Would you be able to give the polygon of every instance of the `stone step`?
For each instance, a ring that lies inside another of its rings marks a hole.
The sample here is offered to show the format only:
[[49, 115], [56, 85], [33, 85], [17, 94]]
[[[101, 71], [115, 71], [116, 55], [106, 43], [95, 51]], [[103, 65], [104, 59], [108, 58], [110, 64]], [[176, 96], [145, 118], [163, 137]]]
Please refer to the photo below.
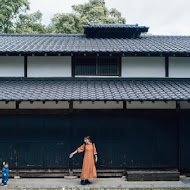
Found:
[[[69, 175], [69, 170], [67, 169], [18, 169], [16, 170], [14, 169], [10, 171], [10, 177], [19, 176], [22, 178], [36, 178], [40, 177], [45, 178], [61, 178]], [[122, 177], [125, 173], [125, 169], [98, 169], [97, 172], [97, 176], [100, 177]], [[81, 169], [73, 169], [73, 175], [80, 177], [81, 173]]]
[[180, 173], [177, 169], [173, 169], [171, 170], [126, 170], [126, 175], [127, 181], [179, 181]]

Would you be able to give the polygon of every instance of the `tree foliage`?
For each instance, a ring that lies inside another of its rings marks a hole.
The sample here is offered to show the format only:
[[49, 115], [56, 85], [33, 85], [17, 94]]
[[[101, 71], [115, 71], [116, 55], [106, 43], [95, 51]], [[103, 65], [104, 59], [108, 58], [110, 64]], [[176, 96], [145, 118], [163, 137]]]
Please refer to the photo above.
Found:
[[29, 10], [29, 4], [28, 0], [0, 0], [0, 33], [83, 33], [83, 26], [89, 23], [100, 24], [125, 24], [126, 20], [122, 16], [120, 12], [116, 9], [109, 10], [106, 6], [104, 0], [89, 0], [89, 2], [84, 4], [74, 5], [72, 6], [73, 12], [65, 14], [55, 14], [51, 21], [51, 23], [48, 27], [42, 24], [42, 14], [40, 11], [34, 12], [36, 13], [29, 14], [25, 11]]
[[74, 13], [70, 14], [57, 14], [53, 17], [51, 25], [53, 34], [54, 33], [82, 33], [84, 24], [92, 23], [97, 24], [125, 24], [126, 22], [125, 18], [123, 18], [121, 14], [118, 10], [114, 9], [109, 10], [105, 5], [105, 1], [103, 0], [89, 0], [89, 2], [84, 4], [74, 5], [72, 7]]
[[121, 13], [115, 9], [108, 10], [108, 9], [105, 5], [105, 1], [103, 0], [89, 0], [89, 2], [84, 4], [74, 5], [72, 7], [75, 13], [81, 17], [81, 19], [85, 19], [88, 23], [103, 24], [123, 24], [126, 22], [125, 18], [122, 18]]
[[16, 23], [16, 33], [46, 33], [46, 26], [41, 23], [42, 19], [42, 13], [39, 11], [36, 12], [31, 14], [20, 14], [17, 22]]
[[14, 30], [14, 22], [18, 15], [22, 12], [24, 12], [29, 9], [29, 4], [28, 0], [0, 0], [0, 32], [6, 33], [13, 32]]
[[52, 26], [51, 24], [50, 29], [51, 33], [82, 33], [83, 29], [83, 25], [87, 23], [79, 17], [81, 16], [79, 16], [75, 14], [69, 13], [67, 14], [57, 14], [53, 17], [52, 22]]

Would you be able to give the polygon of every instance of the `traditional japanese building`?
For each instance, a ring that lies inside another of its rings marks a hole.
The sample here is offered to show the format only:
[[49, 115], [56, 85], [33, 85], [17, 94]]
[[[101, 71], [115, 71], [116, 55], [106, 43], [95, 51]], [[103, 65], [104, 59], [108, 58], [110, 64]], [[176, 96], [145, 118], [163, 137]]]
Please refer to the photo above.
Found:
[[[114, 176], [109, 172], [122, 171], [129, 169], [177, 169], [182, 173], [190, 171], [190, 54], [190, 36], [159, 36], [142, 34], [148, 31], [149, 27], [134, 25], [96, 25], [90, 24], [84, 27], [84, 34], [0, 34], [0, 128], [1, 132], [0, 145], [0, 161], [8, 161], [11, 168], [24, 171], [26, 176], [28, 171], [39, 171], [28, 176], [43, 176], [45, 171], [55, 171], [52, 176], [59, 176], [58, 169], [69, 169], [69, 153], [82, 144], [84, 136], [90, 135], [97, 146], [99, 161], [97, 165], [98, 169], [107, 169], [107, 175]], [[80, 168], [82, 155], [74, 156], [73, 168]]]

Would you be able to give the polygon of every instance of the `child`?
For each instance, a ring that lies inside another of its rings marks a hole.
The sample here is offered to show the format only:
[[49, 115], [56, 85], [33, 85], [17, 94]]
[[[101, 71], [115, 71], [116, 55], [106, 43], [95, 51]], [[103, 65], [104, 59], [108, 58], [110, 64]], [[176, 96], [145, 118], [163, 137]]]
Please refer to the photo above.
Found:
[[3, 162], [2, 175], [2, 184], [5, 186], [7, 186], [8, 178], [9, 178], [9, 174], [8, 163], [7, 162]]

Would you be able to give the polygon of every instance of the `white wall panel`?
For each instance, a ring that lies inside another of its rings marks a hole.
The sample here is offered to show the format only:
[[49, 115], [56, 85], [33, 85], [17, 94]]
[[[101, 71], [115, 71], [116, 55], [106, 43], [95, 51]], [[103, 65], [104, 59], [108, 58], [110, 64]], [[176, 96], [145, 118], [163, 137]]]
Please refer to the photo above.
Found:
[[38, 101], [40, 102], [35, 102], [31, 103], [27, 101], [25, 102], [26, 101], [22, 102], [19, 105], [19, 109], [69, 109], [69, 105], [68, 101], [59, 101], [56, 105], [56, 102], [54, 101], [49, 101], [45, 102], [45, 104], [42, 103], [44, 102]]
[[24, 57], [22, 56], [0, 56], [0, 77], [23, 77], [24, 75]]
[[122, 57], [122, 77], [165, 77], [165, 58], [163, 57]]
[[169, 77], [180, 78], [190, 78], [190, 58], [188, 57], [169, 57]]
[[8, 102], [7, 105], [5, 101], [0, 101], [0, 109], [16, 109], [16, 102], [10, 101], [12, 102]]
[[94, 103], [91, 101], [82, 101], [81, 103], [78, 101], [74, 101], [73, 104], [73, 108], [76, 109], [123, 109], [123, 102], [118, 102], [118, 103], [115, 101], [107, 101], [106, 103], [103, 101], [94, 101]]
[[174, 109], [176, 108], [176, 104], [175, 101], [169, 101], [166, 103], [162, 101], [155, 101], [154, 103], [150, 101], [145, 101], [142, 103], [139, 101], [133, 101], [130, 103], [127, 102], [127, 109]]
[[183, 109], [190, 109], [190, 102], [185, 101], [181, 101], [180, 104], [180, 108]]
[[71, 57], [69, 56], [33, 56], [35, 57], [30, 56], [29, 58], [28, 56], [28, 77], [71, 77]]

